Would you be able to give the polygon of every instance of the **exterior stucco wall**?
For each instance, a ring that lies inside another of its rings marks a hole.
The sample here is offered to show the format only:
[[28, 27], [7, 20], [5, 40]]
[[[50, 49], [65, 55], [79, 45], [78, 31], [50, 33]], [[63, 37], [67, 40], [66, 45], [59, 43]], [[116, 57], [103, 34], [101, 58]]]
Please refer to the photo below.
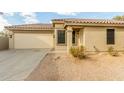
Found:
[[84, 41], [83, 34], [84, 36], [83, 32], [83, 29], [80, 29], [79, 34], [79, 46], [83, 45], [83, 39]]
[[45, 32], [35, 33], [14, 33], [14, 49], [23, 49], [38, 48], [53, 48], [54, 47], [53, 36], [53, 32], [47, 32], [43, 31]]
[[9, 48], [9, 41], [8, 37], [0, 37], [0, 50], [4, 50]]
[[[60, 23], [56, 23], [58, 24], [55, 24], [54, 37], [54, 48], [56, 49], [65, 50], [67, 46], [66, 47], [67, 41], [67, 37], [66, 30], [64, 28], [64, 24]], [[58, 44], [58, 37], [57, 39], [58, 35], [57, 32], [58, 34], [58, 30], [65, 30], [65, 44]]]
[[55, 24], [55, 28], [59, 28], [60, 29], [64, 28], [64, 24]]
[[[113, 46], [115, 49], [120, 50], [124, 50], [124, 42], [123, 44], [124, 40], [124, 28], [110, 27], [85, 27], [84, 30], [84, 35], [83, 39], [84, 43], [83, 41], [85, 48], [86, 46], [87, 51], [95, 51], [95, 49], [96, 48], [101, 51], [107, 51], [108, 47]], [[107, 39], [106, 35], [107, 36], [106, 28], [107, 30], [108, 28], [112, 28], [115, 29], [115, 44], [113, 45], [107, 45], [107, 40], [105, 39]], [[95, 48], [93, 47], [95, 46]]]
[[115, 47], [119, 50], [124, 50], [124, 28], [116, 28], [115, 37]]
[[[67, 33], [65, 29], [61, 28], [58, 28], [54, 30], [54, 47], [55, 49], [59, 49], [62, 50], [60, 49], [65, 50], [67, 46]], [[58, 31], [61, 30], [65, 31], [65, 44], [58, 44]]]
[[[9, 38], [9, 49], [13, 49], [14, 47], [14, 33], [11, 31], [10, 30], [8, 34]], [[10, 37], [9, 34], [10, 35], [12, 35], [11, 39]]]
[[14, 34], [11, 39], [10, 37], [9, 40], [9, 49], [13, 49], [14, 47]]

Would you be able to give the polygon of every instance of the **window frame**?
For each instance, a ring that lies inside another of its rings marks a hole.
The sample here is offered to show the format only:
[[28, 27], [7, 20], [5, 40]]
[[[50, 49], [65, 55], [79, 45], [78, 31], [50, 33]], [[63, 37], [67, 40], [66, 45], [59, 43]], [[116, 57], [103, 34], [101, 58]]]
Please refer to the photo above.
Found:
[[[66, 43], [66, 35], [65, 30], [57, 30], [57, 44], [60, 45], [65, 45]], [[65, 36], [63, 44], [62, 42], [59, 42], [59, 37], [60, 39], [59, 35], [59, 32], [64, 32], [64, 38]]]
[[[115, 43], [115, 29], [107, 29], [106, 32], [107, 36], [106, 34], [107, 37], [106, 38], [107, 40], [106, 41], [107, 45], [114, 45]], [[110, 33], [110, 31], [111, 31], [111, 32]]]

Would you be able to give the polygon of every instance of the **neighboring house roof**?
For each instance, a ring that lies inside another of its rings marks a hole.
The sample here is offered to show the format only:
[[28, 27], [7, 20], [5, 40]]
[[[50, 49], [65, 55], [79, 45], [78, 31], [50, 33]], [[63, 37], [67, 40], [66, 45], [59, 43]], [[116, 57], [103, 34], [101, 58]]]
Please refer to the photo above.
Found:
[[113, 20], [107, 19], [85, 19], [71, 18], [68, 18], [64, 19], [53, 19], [52, 22], [55, 23], [91, 23], [95, 24], [93, 23], [97, 24], [95, 23], [101, 24], [99, 23], [104, 24], [124, 24], [124, 21]]
[[52, 24], [25, 24], [21, 25], [15, 25], [9, 26], [5, 26], [6, 29], [11, 30], [27, 30], [25, 31], [30, 30], [53, 30], [53, 28]]

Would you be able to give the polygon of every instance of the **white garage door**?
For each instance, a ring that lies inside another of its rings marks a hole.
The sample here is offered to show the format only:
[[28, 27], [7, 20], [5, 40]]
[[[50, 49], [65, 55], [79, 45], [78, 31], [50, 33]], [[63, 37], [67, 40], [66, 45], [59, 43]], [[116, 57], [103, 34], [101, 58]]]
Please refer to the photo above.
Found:
[[21, 49], [36, 48], [53, 48], [53, 34], [49, 33], [48, 35], [48, 33], [38, 34], [33, 34], [25, 33], [23, 34], [19, 33], [15, 33], [14, 38], [14, 48], [17, 49]]

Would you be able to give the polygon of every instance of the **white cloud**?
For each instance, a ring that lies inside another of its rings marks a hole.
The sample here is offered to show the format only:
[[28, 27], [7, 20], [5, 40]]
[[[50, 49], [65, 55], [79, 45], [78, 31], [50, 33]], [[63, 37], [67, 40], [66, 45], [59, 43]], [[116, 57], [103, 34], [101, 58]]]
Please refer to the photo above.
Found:
[[8, 24], [10, 23], [2, 16], [4, 15], [0, 15], [0, 31], [3, 31], [5, 25], [6, 26], [10, 25], [12, 24]]
[[71, 16], [75, 16], [79, 13], [73, 12], [58, 12], [56, 13], [60, 15]]
[[0, 16], [14, 16], [15, 13], [13, 12], [0, 12]]
[[14, 16], [14, 12], [0, 12], [0, 31], [3, 31], [5, 25], [6, 26], [12, 25], [8, 22], [7, 18], [6, 20], [4, 16]]
[[21, 15], [24, 19], [24, 21], [26, 24], [31, 23], [38, 23], [39, 21], [37, 18], [37, 17], [36, 13], [29, 12], [25, 13], [27, 12], [22, 12], [21, 14], [20, 12], [20, 17]]
[[8, 16], [14, 16], [15, 13], [13, 12], [5, 12], [5, 15]]

